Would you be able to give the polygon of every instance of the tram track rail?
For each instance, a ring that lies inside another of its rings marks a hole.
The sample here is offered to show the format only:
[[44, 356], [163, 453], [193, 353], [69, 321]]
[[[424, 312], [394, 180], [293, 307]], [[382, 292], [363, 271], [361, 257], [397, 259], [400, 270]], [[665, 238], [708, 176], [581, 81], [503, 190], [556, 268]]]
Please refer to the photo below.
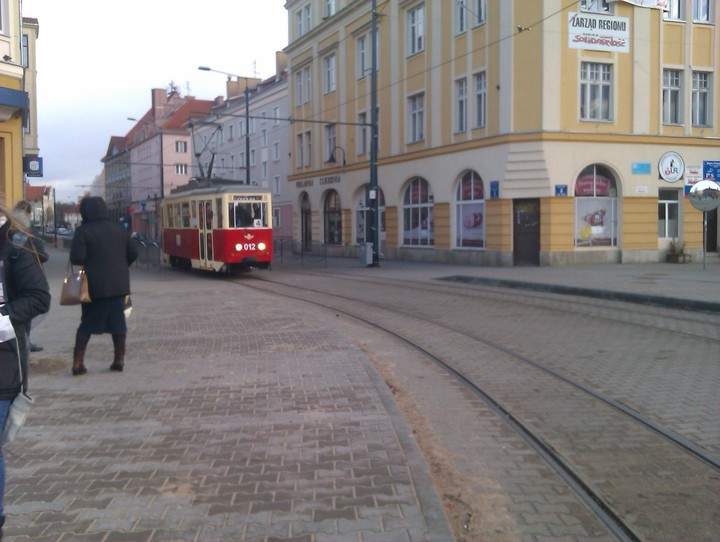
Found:
[[[401, 331], [392, 329], [375, 318], [369, 318], [359, 309], [361, 305], [372, 311], [381, 310], [404, 318], [408, 318], [483, 345], [526, 365], [532, 367], [598, 401], [670, 443], [717, 474], [720, 470], [720, 460], [690, 440], [663, 427], [630, 407], [587, 386], [538, 361], [499, 343], [436, 320], [381, 304], [334, 292], [271, 280], [266, 277], [252, 277], [260, 280], [250, 282], [242, 281], [243, 286], [306, 302], [344, 315], [389, 335], [416, 350], [452, 376], [474, 395], [478, 397], [525, 441], [565, 482], [617, 540], [642, 540], [633, 527], [627, 524], [599, 492], [590, 484], [585, 482], [582, 474], [549, 442], [512, 412], [512, 407], [507, 407], [479, 384], [476, 378], [468, 374], [444, 356]], [[339, 280], [358, 280], [355, 276], [333, 276]], [[466, 295], [467, 289], [460, 286], [458, 295]], [[411, 289], [418, 286], [408, 285], [406, 280], [402, 286]], [[695, 317], [687, 316], [688, 323], [697, 321]], [[325, 273], [321, 275], [326, 281], [329, 275]]]

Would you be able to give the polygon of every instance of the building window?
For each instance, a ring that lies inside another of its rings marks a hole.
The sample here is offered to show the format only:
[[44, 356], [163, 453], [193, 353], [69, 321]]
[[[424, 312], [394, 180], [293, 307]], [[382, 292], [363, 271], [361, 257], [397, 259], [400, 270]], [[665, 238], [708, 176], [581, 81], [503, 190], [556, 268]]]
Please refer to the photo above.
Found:
[[176, 163], [175, 166], [175, 171], [177, 175], [187, 175], [188, 169], [188, 168], [187, 164], [181, 163]]
[[475, 128], [484, 128], [486, 124], [487, 98], [486, 75], [484, 71], [475, 75]]
[[256, 165], [256, 153], [255, 149], [251, 149], [250, 152], [250, 165], [251, 167]]
[[480, 25], [485, 23], [487, 19], [487, 9], [486, 0], [474, 0], [473, 5], [473, 20], [475, 26]]
[[268, 162], [266, 161], [262, 161], [261, 166], [261, 178], [263, 179], [267, 179], [268, 177]]
[[592, 165], [585, 168], [576, 179], [574, 194], [575, 194], [575, 245], [579, 247], [602, 246], [617, 246], [617, 189], [614, 176], [607, 167], [599, 165]]
[[367, 113], [363, 112], [363, 113], [358, 114], [358, 134], [357, 138], [358, 144], [357, 151], [359, 155], [365, 154], [369, 151], [368, 140], [368, 135], [370, 131], [367, 125]]
[[693, 21], [697, 22], [710, 23], [710, 4], [711, 0], [693, 0]]
[[280, 123], [280, 108], [281, 107], [277, 106], [273, 108], [274, 125], [279, 125]]
[[272, 157], [273, 161], [278, 161], [280, 158], [280, 143], [278, 142], [273, 142], [272, 149]]
[[467, 128], [467, 80], [464, 78], [456, 81], [456, 132], [465, 132]]
[[325, 4], [324, 15], [326, 18], [334, 15], [336, 11], [336, 0], [325, 0]]
[[297, 107], [303, 104], [303, 71], [298, 71], [295, 75], [295, 80], [296, 84], [295, 87], [295, 95], [296, 99], [295, 102]]
[[239, 167], [244, 168], [246, 168], [246, 156], [244, 152], [240, 152], [239, 157]]
[[229, 141], [232, 141], [234, 138], [234, 125], [231, 124], [228, 126], [229, 130]]
[[303, 71], [305, 84], [304, 95], [304, 103], [310, 103], [312, 95], [311, 94], [311, 87], [312, 83], [311, 76], [311, 69], [308, 65]]
[[467, 0], [456, 0], [455, 8], [455, 12], [456, 16], [455, 19], [456, 25], [455, 29], [457, 34], [465, 33], [467, 29]]
[[612, 120], [612, 66], [608, 64], [585, 62], [581, 62], [580, 115], [581, 120], [599, 120], [608, 121]]
[[658, 237], [665, 239], [673, 239], [679, 237], [679, 191], [672, 189], [659, 189], [658, 216]]
[[330, 159], [337, 144], [336, 135], [336, 126], [333, 124], [325, 126], [325, 141], [327, 153], [326, 157], [326, 161]]
[[692, 104], [692, 126], [708, 126], [710, 117], [709, 106], [710, 108], [710, 74], [706, 72], [693, 72]]
[[302, 134], [297, 134], [296, 139], [297, 143], [296, 154], [296, 167], [300, 168], [304, 166], [303, 159], [304, 161], [304, 134], [300, 133]]
[[409, 98], [409, 108], [410, 112], [409, 125], [409, 142], [414, 143], [419, 142], [424, 140], [424, 94], [419, 94]]
[[407, 15], [408, 37], [409, 41], [408, 46], [409, 55], [416, 54], [424, 50], [425, 42], [424, 43], [425, 32], [424, 27], [425, 23], [424, 18], [424, 5], [420, 5], [408, 11]]
[[273, 192], [275, 195], [280, 194], [281, 190], [280, 180], [280, 176], [279, 175], [275, 175], [273, 179]]
[[298, 38], [309, 32], [311, 28], [311, 5], [307, 4], [300, 9], [296, 13], [296, 32]]
[[610, 6], [609, 4], [610, 0], [581, 0], [581, 10], [602, 13], [610, 13]]
[[456, 209], [457, 223], [456, 228], [457, 234], [456, 241], [457, 247], [483, 248], [484, 244], [485, 223], [484, 219], [485, 211], [484, 190], [483, 181], [475, 171], [467, 171], [463, 175], [456, 194]]
[[663, 124], [679, 124], [682, 122], [681, 111], [682, 72], [679, 70], [673, 70], [665, 69], [663, 72]]
[[326, 245], [338, 245], [342, 244], [342, 211], [339, 194], [334, 190], [330, 190], [325, 199], [324, 211], [325, 241]]
[[434, 245], [433, 197], [430, 191], [429, 185], [425, 179], [415, 177], [409, 184], [405, 192], [403, 202], [403, 244], [415, 246], [430, 246]]
[[370, 70], [370, 53], [367, 46], [368, 38], [367, 34], [357, 37], [357, 63], [358, 71], [357, 75], [358, 79], [363, 78]]
[[29, 39], [27, 34], [23, 34], [21, 40], [21, 65], [26, 68], [28, 67], [29, 57]]
[[324, 62], [324, 71], [325, 75], [324, 79], [325, 87], [325, 94], [330, 93], [336, 91], [336, 58], [334, 53], [325, 57]]
[[312, 146], [311, 131], [305, 131], [305, 156], [303, 160], [304, 165], [310, 166], [312, 162], [311, 158], [312, 156]]
[[179, 140], [175, 142], [175, 152], [180, 153], [186, 153], [187, 151], [187, 141], [183, 141]]
[[[273, 229], [277, 229], [281, 228], [281, 223], [280, 219], [281, 215], [280, 210], [279, 208], [273, 208], [272, 213]], [[280, 192], [276, 192], [276, 194], [278, 193]]]
[[685, 0], [668, 0], [668, 6], [667, 11], [664, 12], [664, 18], [667, 20], [683, 20], [684, 14], [683, 9], [683, 5]]
[[267, 147], [268, 143], [267, 133], [267, 129], [262, 128], [261, 133], [261, 146], [263, 147]]

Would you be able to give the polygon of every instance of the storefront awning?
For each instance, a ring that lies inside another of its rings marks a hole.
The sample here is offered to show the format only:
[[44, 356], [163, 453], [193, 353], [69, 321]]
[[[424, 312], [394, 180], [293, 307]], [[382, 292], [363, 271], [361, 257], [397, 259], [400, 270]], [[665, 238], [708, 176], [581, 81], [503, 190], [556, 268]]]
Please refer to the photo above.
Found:
[[28, 111], [29, 103], [28, 93], [22, 91], [0, 87], [0, 122], [4, 122], [12, 118], [17, 112], [24, 114]]

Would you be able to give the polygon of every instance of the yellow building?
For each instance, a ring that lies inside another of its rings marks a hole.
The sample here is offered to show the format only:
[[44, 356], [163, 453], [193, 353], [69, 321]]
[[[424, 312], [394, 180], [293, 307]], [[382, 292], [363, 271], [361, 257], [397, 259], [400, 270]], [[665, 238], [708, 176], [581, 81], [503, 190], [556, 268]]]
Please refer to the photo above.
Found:
[[[683, 196], [693, 182], [720, 169], [720, 108], [718, 104], [720, 41], [716, 0], [377, 0], [378, 186], [380, 190], [380, 253], [383, 258], [496, 265], [554, 265], [599, 262], [663, 262], [674, 240], [699, 257], [702, 250], [702, 216]], [[291, 182], [295, 188], [294, 236], [305, 250], [328, 249], [329, 254], [353, 256], [364, 242], [370, 163], [371, 76], [372, 68], [371, 0], [288, 0], [290, 95], [293, 153]], [[717, 252], [717, 211], [709, 214], [708, 252]]]
[[0, 190], [8, 204], [12, 204], [23, 197], [24, 178], [23, 173], [24, 141], [24, 127], [29, 119], [29, 99], [24, 80], [25, 68], [24, 64], [23, 29], [19, 0], [0, 0]]

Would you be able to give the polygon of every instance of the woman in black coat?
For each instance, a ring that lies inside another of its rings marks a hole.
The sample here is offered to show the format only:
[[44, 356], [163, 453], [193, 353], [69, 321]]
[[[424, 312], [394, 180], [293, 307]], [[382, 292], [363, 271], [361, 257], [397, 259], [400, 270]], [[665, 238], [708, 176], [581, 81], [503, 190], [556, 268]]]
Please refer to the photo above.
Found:
[[129, 266], [134, 262], [138, 255], [137, 245], [131, 238], [128, 230], [118, 223], [111, 221], [107, 207], [103, 199], [99, 197], [86, 197], [80, 202], [81, 225], [75, 232], [70, 251], [71, 264], [84, 266], [88, 281], [91, 302], [82, 304], [81, 322], [76, 334], [72, 371], [73, 375], [81, 375], [87, 372], [84, 362], [85, 351], [91, 335], [108, 333], [112, 335], [114, 350], [114, 359], [110, 369], [116, 371], [123, 371], [127, 328], [124, 313], [125, 297], [130, 294]]
[[[15, 338], [0, 342], [0, 428], [4, 428], [11, 403], [20, 392], [26, 392], [28, 384], [28, 354], [27, 327], [33, 318], [48, 311], [51, 299], [47, 280], [38, 254], [27, 241], [29, 233], [19, 225], [15, 224], [10, 214], [0, 201], [0, 261], [2, 265], [0, 274], [2, 287], [0, 294], [0, 327], [6, 331], [12, 330]], [[5, 519], [4, 509], [5, 465], [1, 446], [0, 448], [0, 537]]]

